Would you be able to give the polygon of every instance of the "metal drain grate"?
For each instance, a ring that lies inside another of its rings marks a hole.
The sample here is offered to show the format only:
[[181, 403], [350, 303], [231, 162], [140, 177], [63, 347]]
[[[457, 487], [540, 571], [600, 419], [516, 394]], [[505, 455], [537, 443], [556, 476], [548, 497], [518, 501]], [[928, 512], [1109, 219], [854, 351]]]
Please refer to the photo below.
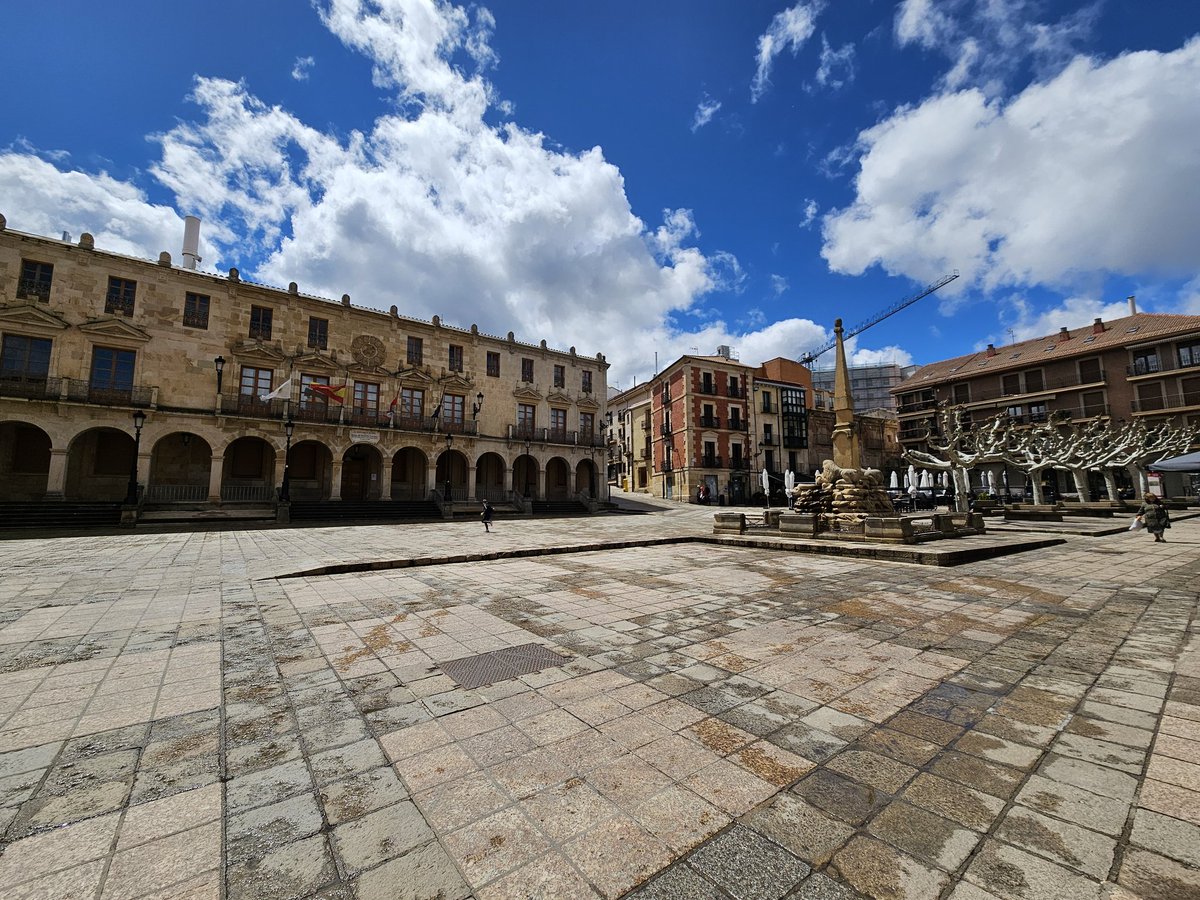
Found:
[[536, 643], [507, 648], [448, 661], [438, 664], [443, 672], [464, 688], [471, 689], [511, 679], [547, 668], [564, 665], [568, 659]]

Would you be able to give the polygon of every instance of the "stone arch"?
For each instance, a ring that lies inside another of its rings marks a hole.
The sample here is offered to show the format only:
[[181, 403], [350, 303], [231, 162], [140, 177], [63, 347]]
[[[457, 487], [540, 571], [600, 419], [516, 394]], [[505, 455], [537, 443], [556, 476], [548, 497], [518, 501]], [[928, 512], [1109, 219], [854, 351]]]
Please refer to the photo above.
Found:
[[87, 429], [74, 436], [69, 446], [64, 496], [67, 500], [120, 502], [126, 498], [131, 471], [136, 463], [134, 437], [121, 429], [101, 426]]
[[569, 499], [571, 495], [571, 472], [568, 463], [562, 457], [554, 456], [547, 462], [545, 477], [545, 496], [547, 500], [560, 500]]
[[213, 452], [207, 440], [189, 431], [177, 431], [164, 435], [154, 442], [151, 453], [149, 477], [145, 497], [146, 501], [202, 501], [207, 500]]
[[456, 500], [467, 500], [467, 481], [468, 465], [466, 457], [459, 451], [452, 449], [447, 449], [440, 454], [437, 461], [435, 477], [436, 490], [442, 495], [443, 499]]
[[49, 434], [38, 426], [21, 421], [7, 421], [0, 424], [0, 500], [11, 501], [42, 500], [47, 490], [51, 458], [52, 440]]
[[373, 444], [357, 443], [350, 446], [342, 456], [340, 491], [341, 499], [350, 501], [379, 500], [383, 467], [380, 451]]
[[596, 500], [599, 496], [599, 476], [596, 464], [589, 457], [578, 461], [575, 470], [575, 490], [577, 494], [584, 493]]
[[327, 445], [317, 439], [305, 439], [293, 443], [289, 452], [287, 462], [289, 489], [289, 500], [320, 500], [329, 498], [332, 494], [333, 472], [333, 453]]
[[536, 458], [528, 454], [522, 454], [513, 461], [513, 491], [519, 496], [528, 499], [539, 499], [538, 485], [540, 466]]
[[391, 461], [391, 498], [395, 500], [426, 500], [428, 492], [428, 458], [423, 451], [415, 447], [403, 447], [394, 454]]
[[493, 502], [503, 502], [507, 500], [507, 492], [505, 488], [505, 475], [506, 467], [504, 459], [496, 452], [487, 452], [482, 454], [476, 462], [476, 488], [475, 495], [477, 499], [487, 499]]
[[221, 489], [221, 500], [229, 502], [267, 502], [274, 499], [276, 490], [275, 477], [276, 450], [267, 440], [256, 436], [242, 436], [230, 442], [226, 447], [223, 455]]

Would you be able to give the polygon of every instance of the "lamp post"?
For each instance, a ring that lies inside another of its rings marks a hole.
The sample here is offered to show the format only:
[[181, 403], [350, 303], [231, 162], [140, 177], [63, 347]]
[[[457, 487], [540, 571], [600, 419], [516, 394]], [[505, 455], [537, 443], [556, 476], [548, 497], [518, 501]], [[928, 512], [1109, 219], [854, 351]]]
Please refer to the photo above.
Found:
[[284, 427], [286, 439], [285, 448], [285, 456], [282, 480], [280, 491], [280, 501], [285, 502], [290, 502], [290, 485], [289, 466], [290, 448], [295, 426], [294, 421], [290, 417], [284, 422]]
[[216, 379], [217, 393], [220, 394], [222, 389], [223, 375], [223, 371], [226, 360], [221, 356], [219, 356], [214, 359], [214, 363], [216, 371]]
[[131, 464], [129, 481], [127, 489], [126, 504], [131, 505], [136, 505], [138, 501], [138, 487], [137, 472], [140, 447], [140, 434], [147, 415], [141, 410], [136, 410], [133, 414], [133, 421], [135, 430], [134, 441], [134, 450]]
[[475, 400], [472, 406], [472, 413], [473, 419], [477, 420], [479, 412], [481, 411], [484, 401], [484, 396], [482, 392], [479, 392], [476, 396]]

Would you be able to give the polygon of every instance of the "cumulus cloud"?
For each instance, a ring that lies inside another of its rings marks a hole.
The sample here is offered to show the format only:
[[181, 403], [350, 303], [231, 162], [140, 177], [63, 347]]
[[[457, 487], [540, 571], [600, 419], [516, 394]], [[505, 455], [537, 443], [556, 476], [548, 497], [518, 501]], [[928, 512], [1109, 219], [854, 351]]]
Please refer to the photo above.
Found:
[[699, 103], [695, 111], [691, 128], [691, 130], [694, 134], [700, 128], [709, 123], [722, 106], [722, 103], [706, 95], [704, 99]]
[[861, 157], [853, 204], [829, 213], [823, 220], [823, 254], [834, 271], [858, 274], [873, 265], [926, 282], [956, 267], [966, 276], [953, 289], [976, 285], [988, 289], [1039, 284], [1063, 289], [1113, 273], [1157, 273], [1186, 277], [1200, 268], [1200, 157], [1194, 152], [1194, 135], [1200, 132], [1200, 38], [1173, 52], [1130, 52], [1104, 63], [1080, 57], [1051, 79], [1034, 83], [1009, 101], [990, 100], [977, 88], [936, 95], [915, 106], [906, 107], [859, 135]]
[[[998, 344], [1033, 339], [1057, 334], [1062, 327], [1074, 329], [1089, 325], [1097, 318], [1109, 321], [1130, 315], [1128, 300], [1106, 301], [1086, 296], [1074, 296], [1066, 298], [1056, 306], [1048, 308], [1031, 303], [1025, 295], [1017, 294], [1004, 299], [1001, 320], [1004, 330], [1002, 334], [989, 337], [983, 344], [990, 342]], [[1139, 306], [1139, 311], [1147, 311]]]
[[815, 220], [820, 207], [815, 200], [810, 198], [805, 201], [804, 217], [799, 226], [800, 228], [805, 229], [809, 228]]
[[304, 81], [308, 80], [310, 71], [315, 64], [315, 59], [310, 55], [305, 57], [297, 57], [291, 72], [291, 77], [295, 80], [300, 81]]
[[1002, 93], [1005, 82], [1028, 60], [1041, 78], [1053, 75], [1073, 58], [1077, 47], [1090, 35], [1099, 12], [1099, 3], [1091, 4], [1052, 22], [1037, 21], [1042, 4], [1034, 2], [976, 2], [972, 0], [902, 0], [897, 9], [894, 21], [894, 36], [901, 46], [914, 45], [946, 56], [951, 66], [941, 79], [943, 89], [956, 89], [970, 85], [979, 87], [991, 96]]
[[766, 32], [759, 36], [757, 43], [756, 70], [751, 87], [751, 100], [756, 103], [770, 84], [770, 74], [776, 57], [788, 49], [794, 57], [814, 32], [816, 19], [825, 6], [823, 0], [800, 0], [796, 5], [775, 14]]
[[785, 277], [777, 274], [772, 274], [770, 277], [771, 289], [774, 296], [778, 297], [788, 290], [789, 284]]
[[[85, 231], [93, 235], [98, 246], [111, 251], [144, 258], [157, 258], [158, 251], [167, 250], [178, 260], [183, 234], [183, 218], [171, 208], [150, 203], [144, 192], [104, 173], [90, 174], [78, 171], [62, 171], [49, 162], [27, 153], [0, 152], [0, 191], [9, 228], [25, 232], [58, 237], [64, 230], [76, 238]], [[202, 246], [202, 254], [208, 263], [209, 250]]]
[[847, 363], [852, 366], [870, 366], [894, 364], [900, 366], [907, 366], [913, 364], [913, 356], [907, 351], [895, 345], [876, 349], [858, 348], [851, 350], [847, 347]]

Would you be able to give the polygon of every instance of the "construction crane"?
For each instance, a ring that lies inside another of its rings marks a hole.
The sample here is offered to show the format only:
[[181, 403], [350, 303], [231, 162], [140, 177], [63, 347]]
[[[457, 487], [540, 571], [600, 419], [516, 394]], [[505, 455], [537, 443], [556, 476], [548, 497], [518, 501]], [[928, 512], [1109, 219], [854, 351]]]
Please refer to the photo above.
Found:
[[[903, 299], [878, 313], [849, 331], [844, 332], [843, 338], [847, 339], [859, 334], [927, 296], [935, 292], [959, 277], [958, 269], [928, 285], [917, 293]], [[810, 365], [815, 359], [834, 347], [837, 343], [835, 338], [819, 348], [808, 352], [802, 355], [799, 361], [804, 365]]]

